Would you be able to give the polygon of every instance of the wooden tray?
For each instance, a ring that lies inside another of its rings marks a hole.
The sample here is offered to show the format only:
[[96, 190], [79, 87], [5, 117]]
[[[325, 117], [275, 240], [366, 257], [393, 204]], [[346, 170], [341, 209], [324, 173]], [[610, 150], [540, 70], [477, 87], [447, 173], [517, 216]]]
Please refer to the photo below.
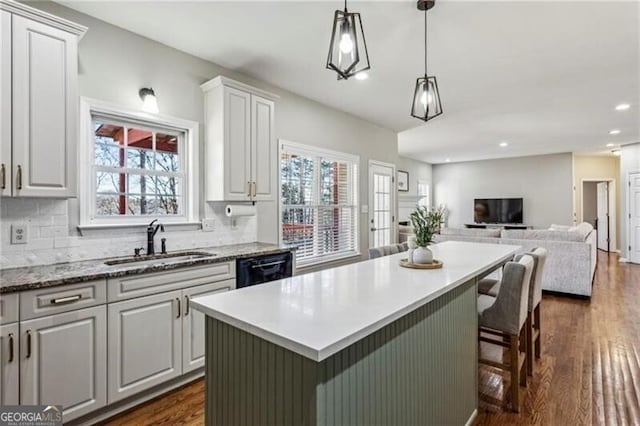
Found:
[[404, 258], [399, 261], [400, 266], [408, 268], [417, 269], [439, 269], [443, 267], [443, 262], [439, 260], [435, 259], [434, 258], [433, 263], [429, 264], [417, 264], [409, 262], [407, 258]]

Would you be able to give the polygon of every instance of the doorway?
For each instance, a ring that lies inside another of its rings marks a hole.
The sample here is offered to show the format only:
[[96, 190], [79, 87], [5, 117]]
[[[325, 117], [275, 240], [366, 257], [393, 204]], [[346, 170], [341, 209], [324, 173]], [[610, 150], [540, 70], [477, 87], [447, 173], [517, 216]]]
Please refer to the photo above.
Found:
[[597, 232], [597, 249], [608, 252], [616, 251], [617, 244], [616, 237], [616, 204], [615, 181], [611, 180], [586, 179], [582, 181], [582, 220], [591, 224]]
[[388, 245], [395, 241], [395, 166], [391, 164], [374, 161], [369, 161], [369, 246], [370, 248]]

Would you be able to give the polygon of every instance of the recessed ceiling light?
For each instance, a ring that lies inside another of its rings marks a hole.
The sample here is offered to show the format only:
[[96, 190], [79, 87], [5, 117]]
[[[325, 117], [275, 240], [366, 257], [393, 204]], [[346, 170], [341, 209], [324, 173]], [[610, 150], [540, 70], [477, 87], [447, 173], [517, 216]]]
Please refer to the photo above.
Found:
[[450, 158], [446, 158], [445, 162], [446, 161], [447, 162], [451, 162], [451, 159]]
[[364, 80], [368, 79], [368, 73], [363, 71], [356, 74], [355, 77], [358, 80]]
[[502, 142], [498, 145], [501, 147], [506, 147], [508, 146], [508, 142]]
[[630, 105], [626, 103], [623, 103], [618, 105], [614, 108], [618, 111], [628, 110], [630, 107]]
[[621, 133], [621, 130], [617, 129], [612, 129], [614, 130], [610, 130], [609, 133], [611, 135], [617, 135]]
[[608, 143], [607, 142], [606, 147], [613, 147], [616, 145], [613, 143]]

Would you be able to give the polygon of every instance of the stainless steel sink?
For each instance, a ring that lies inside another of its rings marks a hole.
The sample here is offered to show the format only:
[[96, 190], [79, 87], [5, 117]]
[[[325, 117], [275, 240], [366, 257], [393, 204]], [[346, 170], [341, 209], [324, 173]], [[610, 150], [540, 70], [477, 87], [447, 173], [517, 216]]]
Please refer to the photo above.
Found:
[[186, 261], [205, 258], [208, 257], [215, 257], [216, 254], [204, 252], [192, 251], [188, 251], [184, 252], [176, 252], [172, 253], [151, 255], [131, 256], [113, 259], [104, 262], [104, 264], [111, 266], [131, 263], [144, 264], [160, 264], [179, 261]]

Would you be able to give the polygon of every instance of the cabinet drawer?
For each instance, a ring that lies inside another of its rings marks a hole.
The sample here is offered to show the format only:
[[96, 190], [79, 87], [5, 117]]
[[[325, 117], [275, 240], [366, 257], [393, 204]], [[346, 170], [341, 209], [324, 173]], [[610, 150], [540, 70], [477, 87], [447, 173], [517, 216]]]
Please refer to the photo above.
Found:
[[47, 288], [39, 289], [21, 293], [20, 296], [20, 316], [21, 320], [25, 320], [89, 307], [106, 303], [106, 280], [102, 279], [77, 284]]
[[0, 324], [5, 324], [18, 321], [18, 301], [19, 297], [17, 292], [4, 295], [0, 295]]
[[128, 276], [108, 279], [108, 298], [109, 302], [123, 300], [138, 297], [215, 282], [229, 279], [235, 277], [235, 262], [226, 262], [224, 263], [191, 267], [170, 271]]

